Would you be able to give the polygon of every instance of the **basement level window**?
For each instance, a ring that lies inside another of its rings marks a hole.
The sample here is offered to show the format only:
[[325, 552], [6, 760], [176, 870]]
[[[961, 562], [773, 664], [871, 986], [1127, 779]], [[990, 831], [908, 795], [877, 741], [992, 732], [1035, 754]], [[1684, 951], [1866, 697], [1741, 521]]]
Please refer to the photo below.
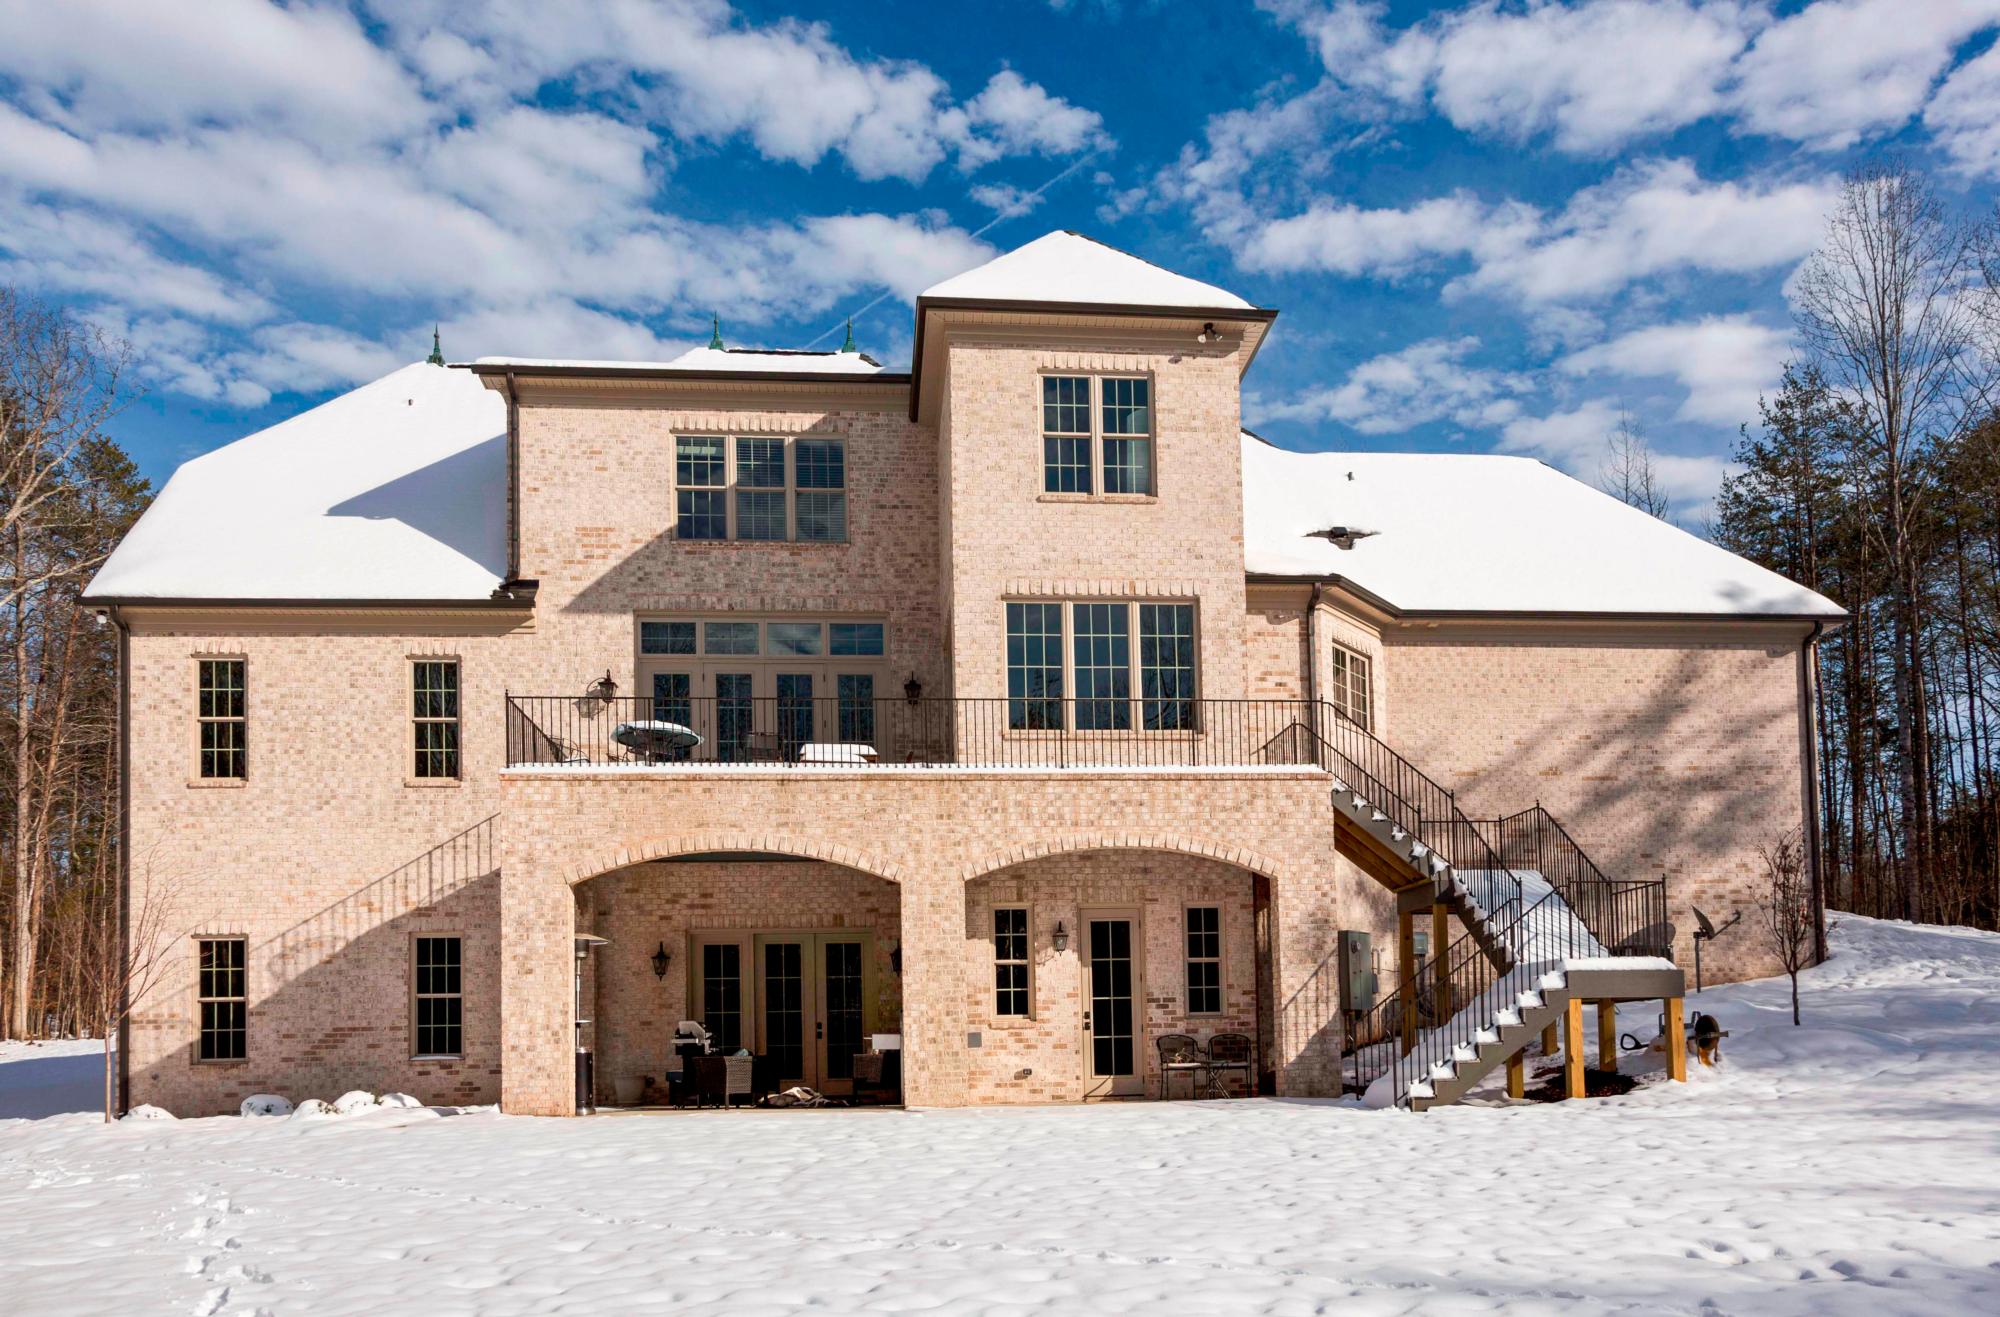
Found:
[[462, 938], [455, 936], [419, 936], [413, 941], [413, 984], [414, 1054], [419, 1057], [459, 1057], [463, 1055]]
[[197, 1056], [202, 1061], [240, 1061], [246, 1057], [247, 1025], [246, 940], [241, 938], [207, 938], [198, 941], [198, 1005], [200, 1021]]

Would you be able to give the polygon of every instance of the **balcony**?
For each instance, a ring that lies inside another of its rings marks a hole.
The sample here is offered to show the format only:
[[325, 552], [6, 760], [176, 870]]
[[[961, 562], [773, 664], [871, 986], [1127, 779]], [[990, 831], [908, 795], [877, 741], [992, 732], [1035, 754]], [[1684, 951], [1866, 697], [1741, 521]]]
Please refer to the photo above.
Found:
[[979, 699], [679, 698], [508, 695], [506, 699], [506, 764], [512, 768], [767, 769], [965, 768], [970, 769], [1164, 769], [1325, 768], [1325, 745], [1316, 730], [1331, 715], [1328, 707], [1301, 700], [994, 698]]

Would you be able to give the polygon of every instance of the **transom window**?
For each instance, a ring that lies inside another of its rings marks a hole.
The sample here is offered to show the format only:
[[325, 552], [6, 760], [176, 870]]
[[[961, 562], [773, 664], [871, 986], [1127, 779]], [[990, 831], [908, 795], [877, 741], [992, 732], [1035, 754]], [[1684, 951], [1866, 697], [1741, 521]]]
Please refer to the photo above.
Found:
[[1009, 723], [1012, 730], [1045, 730], [1072, 727], [1077, 730], [1191, 730], [1196, 726], [1197, 670], [1194, 605], [1189, 603], [1077, 602], [1062, 603], [1011, 602], [1006, 605]]
[[1215, 906], [1190, 906], [1185, 909], [1187, 1012], [1192, 1015], [1220, 1014], [1222, 1010], [1220, 908]]
[[246, 940], [241, 938], [201, 939], [198, 944], [198, 1002], [199, 1016], [198, 1059], [205, 1061], [241, 1060], [246, 1057], [247, 1025]]
[[455, 779], [460, 776], [459, 749], [459, 663], [455, 660], [426, 660], [412, 662], [413, 775], [420, 779]]
[[247, 729], [246, 706], [246, 661], [242, 659], [205, 659], [198, 661], [198, 772], [202, 779], [239, 780], [245, 778]]
[[844, 441], [836, 439], [745, 436], [681, 436], [675, 439], [675, 537], [682, 540], [841, 542], [848, 539]]
[[785, 658], [817, 655], [879, 657], [885, 654], [885, 624], [881, 622], [824, 622], [817, 620], [738, 621], [734, 620], [642, 620], [639, 625], [641, 655]]
[[997, 907], [993, 913], [995, 972], [995, 1015], [1024, 1018], [1030, 1014], [1028, 910], [1024, 907]]
[[1154, 494], [1153, 465], [1154, 428], [1150, 392], [1151, 380], [1147, 377], [1046, 375], [1042, 377], [1042, 422], [1045, 493]]
[[1372, 731], [1372, 689], [1370, 660], [1362, 654], [1336, 644], [1332, 650], [1332, 678], [1329, 695], [1336, 709], [1364, 730]]
[[462, 938], [455, 936], [418, 937], [414, 941], [414, 1052], [421, 1057], [460, 1057], [463, 1053], [463, 1033]]

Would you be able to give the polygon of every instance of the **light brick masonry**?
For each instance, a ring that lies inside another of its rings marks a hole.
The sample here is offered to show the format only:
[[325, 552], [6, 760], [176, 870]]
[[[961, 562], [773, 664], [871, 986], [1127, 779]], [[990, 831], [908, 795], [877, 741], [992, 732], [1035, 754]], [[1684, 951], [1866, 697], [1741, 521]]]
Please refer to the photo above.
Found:
[[[1236, 339], [1199, 350], [1151, 320], [1011, 317], [947, 330], [921, 419], [911, 419], [908, 383], [565, 385], [523, 376], [519, 439], [521, 571], [541, 584], [533, 609], [120, 607], [128, 627], [133, 901], [165, 906], [169, 970], [135, 1015], [126, 1052], [129, 1098], [189, 1114], [229, 1110], [255, 1090], [330, 1098], [353, 1086], [553, 1115], [572, 1111], [574, 933], [610, 939], [586, 966], [600, 1087], [664, 1072], [674, 1023], [698, 1012], [697, 956], [704, 939], [837, 935], [862, 940], [868, 1031], [902, 1034], [906, 1096], [913, 1104], [1072, 1101], [1103, 1092], [1088, 1063], [1087, 913], [1125, 911], [1135, 920], [1138, 1090], [1157, 1094], [1159, 1035], [1246, 1033], [1275, 1092], [1337, 1093], [1342, 1014], [1333, 952], [1341, 929], [1388, 932], [1394, 900], [1336, 848], [1327, 776], [1314, 770], [698, 769], [505, 768], [503, 693], [579, 696], [601, 675], [638, 690], [637, 618], [657, 614], [863, 615], [886, 624], [885, 676], [963, 698], [1007, 694], [1007, 600], [1164, 600], [1195, 605], [1202, 696], [1324, 699], [1335, 640], [1373, 659], [1376, 729], [1479, 816], [1546, 804], [1614, 877], [1666, 877], [1683, 951], [1693, 903], [1720, 921], [1755, 900], [1759, 849], [1802, 819], [1799, 627], [1733, 622], [1408, 625], [1304, 584], [1245, 584]], [[673, 539], [675, 435], [837, 436], [846, 442], [849, 533], [845, 543], [689, 543]], [[1043, 493], [1038, 380], [1052, 370], [1145, 377], [1154, 388], [1156, 493], [1140, 497], [1052, 497]], [[195, 776], [195, 665], [202, 654], [242, 657], [248, 666], [248, 777], [220, 787]], [[425, 655], [456, 658], [462, 673], [463, 774], [447, 785], [410, 779], [409, 663]], [[199, 1063], [194, 939], [244, 937], [249, 1007], [245, 1060]], [[464, 938], [464, 1055], [414, 1057], [412, 940], [426, 933]], [[992, 909], [998, 904], [1028, 908], [1032, 1003], [1026, 1017], [995, 1013]], [[1222, 911], [1222, 1010], [1197, 1017], [1187, 1010], [1185, 908]], [[1747, 930], [1707, 952], [1712, 979], [1767, 971]], [[745, 977], [746, 1037], [766, 1004], [752, 972]]]

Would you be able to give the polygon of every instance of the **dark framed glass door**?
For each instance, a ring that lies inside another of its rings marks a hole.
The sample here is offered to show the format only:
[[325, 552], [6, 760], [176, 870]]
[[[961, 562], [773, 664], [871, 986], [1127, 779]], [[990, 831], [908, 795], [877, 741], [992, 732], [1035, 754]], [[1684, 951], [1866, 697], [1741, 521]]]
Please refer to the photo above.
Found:
[[1083, 915], [1086, 985], [1085, 1016], [1088, 1059], [1087, 1096], [1120, 1096], [1142, 1094], [1144, 1079], [1139, 1063], [1143, 1045], [1136, 1007], [1140, 994], [1136, 911], [1084, 911]]

